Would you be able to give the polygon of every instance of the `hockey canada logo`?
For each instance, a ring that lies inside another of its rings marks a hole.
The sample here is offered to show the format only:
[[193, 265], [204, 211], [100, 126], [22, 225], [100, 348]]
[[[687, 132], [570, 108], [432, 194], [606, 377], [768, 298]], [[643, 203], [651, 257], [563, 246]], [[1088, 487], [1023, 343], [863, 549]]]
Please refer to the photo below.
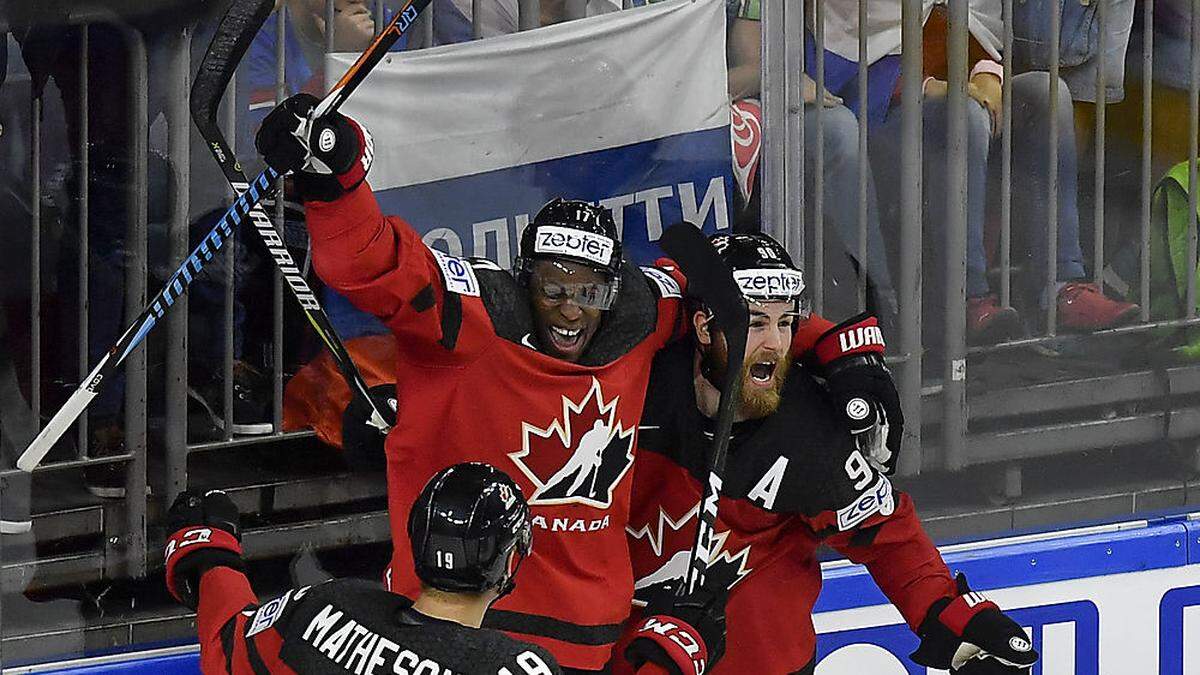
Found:
[[[688, 571], [698, 509], [698, 504], [676, 521], [660, 507], [657, 521], [637, 527], [627, 526], [626, 531], [630, 538], [630, 547], [635, 561], [651, 557], [661, 563], [655, 569], [635, 580], [635, 595], [640, 599], [652, 597], [657, 589], [672, 586], [684, 579]], [[712, 537], [710, 548], [713, 553], [704, 575], [705, 583], [730, 589], [753, 571], [748, 565], [752, 545], [747, 545], [734, 552], [730, 546], [728, 530], [719, 529]]]
[[550, 505], [576, 503], [606, 509], [611, 505], [613, 490], [633, 464], [634, 425], [626, 429], [617, 417], [618, 397], [606, 402], [599, 380], [593, 378], [591, 387], [581, 401], [576, 402], [563, 395], [562, 415], [544, 427], [528, 422], [522, 422], [523, 448], [508, 455], [536, 488], [528, 501], [532, 505]]

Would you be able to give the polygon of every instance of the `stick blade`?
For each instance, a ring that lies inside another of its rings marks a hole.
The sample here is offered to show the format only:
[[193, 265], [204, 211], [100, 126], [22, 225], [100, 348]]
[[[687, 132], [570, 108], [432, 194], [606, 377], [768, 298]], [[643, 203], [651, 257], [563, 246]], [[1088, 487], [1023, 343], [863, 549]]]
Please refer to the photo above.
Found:
[[678, 264], [686, 277], [688, 295], [700, 299], [712, 310], [717, 324], [731, 341], [731, 351], [740, 334], [743, 345], [748, 323], [748, 311], [745, 299], [735, 281], [731, 270], [699, 228], [687, 222], [681, 222], [667, 228], [658, 242], [663, 251]]
[[196, 124], [215, 123], [217, 108], [227, 86], [241, 60], [269, 14], [273, 11], [275, 0], [233, 0], [217, 27], [209, 46], [200, 64], [190, 95], [190, 109]]
[[32, 472], [40, 463], [57, 442], [98, 394], [82, 386], [74, 391], [66, 402], [34, 439], [17, 460], [17, 468], [26, 472]]

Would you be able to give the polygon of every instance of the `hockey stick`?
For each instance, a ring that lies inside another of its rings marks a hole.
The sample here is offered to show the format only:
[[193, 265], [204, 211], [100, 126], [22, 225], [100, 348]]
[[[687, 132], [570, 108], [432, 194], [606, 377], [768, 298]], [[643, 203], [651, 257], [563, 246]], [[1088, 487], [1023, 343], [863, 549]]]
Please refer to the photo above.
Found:
[[[241, 0], [233, 3], [222, 19], [202, 60], [191, 91], [190, 102], [193, 121], [230, 185], [239, 193], [246, 190], [246, 177], [216, 120], [219, 103], [237, 66], [274, 7], [274, 0]], [[250, 211], [252, 224], [315, 332], [330, 351], [334, 362], [353, 395], [367, 402], [370, 407], [369, 424], [385, 433], [390, 426], [369, 394], [367, 385], [270, 219], [260, 205]]]
[[680, 586], [679, 595], [692, 593], [704, 583], [704, 576], [711, 558], [718, 506], [735, 407], [739, 401], [742, 386], [741, 373], [744, 360], [749, 319], [746, 302], [728, 267], [698, 228], [688, 223], [680, 223], [667, 229], [658, 243], [664, 252], [679, 264], [688, 281], [687, 294], [703, 301], [712, 312], [716, 328], [722, 332], [726, 341], [728, 358], [721, 389], [708, 473], [700, 503], [696, 538], [691, 551], [685, 583]]
[[[184, 261], [166, 284], [121, 336], [26, 449], [16, 463], [21, 470], [32, 471], [95, 397], [109, 376], [144, 339], [157, 321], [190, 286], [194, 279], [233, 234], [233, 228], [246, 219], [253, 219], [252, 210], [263, 198], [271, 193], [280, 174], [269, 166], [245, 186], [240, 195]], [[409, 0], [396, 14], [388, 25], [352, 66], [322, 102], [320, 109], [326, 112], [333, 110], [362, 82], [391, 46], [409, 27], [430, 0]], [[273, 0], [235, 0], [215, 36], [210, 51], [215, 48], [228, 56], [241, 56], [266, 16], [262, 11], [262, 7], [273, 5]], [[215, 146], [212, 152], [232, 158], [232, 154]], [[251, 21], [259, 22], [252, 30], [248, 27]], [[222, 81], [226, 84], [233, 69]]]

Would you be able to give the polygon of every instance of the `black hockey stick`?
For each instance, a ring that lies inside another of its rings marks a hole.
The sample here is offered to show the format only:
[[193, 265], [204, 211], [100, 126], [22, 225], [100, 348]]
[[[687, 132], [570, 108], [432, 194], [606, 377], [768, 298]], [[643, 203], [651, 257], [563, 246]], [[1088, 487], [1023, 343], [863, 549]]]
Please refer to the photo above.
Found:
[[[237, 66], [274, 7], [274, 0], [235, 0], [222, 19], [202, 60], [191, 91], [190, 101], [193, 120], [230, 185], [239, 193], [244, 192], [247, 186], [245, 175], [216, 120], [219, 103]], [[390, 425], [369, 395], [367, 385], [270, 219], [261, 206], [255, 206], [250, 213], [251, 222], [312, 327], [331, 353], [334, 362], [353, 395], [370, 405], [369, 423], [384, 433]]]
[[[112, 373], [143, 340], [158, 320], [186, 290], [233, 233], [233, 228], [244, 220], [253, 218], [252, 211], [263, 198], [271, 193], [280, 174], [268, 165], [254, 180], [237, 187], [244, 187], [239, 196], [158, 293], [56, 413], [19, 458], [17, 464], [23, 471], [32, 471], [92, 400]], [[430, 0], [409, 0], [396, 14], [385, 29], [350, 68], [318, 108], [325, 112], [333, 110], [359, 85], [395, 42], [408, 28]], [[235, 0], [224, 18], [211, 46], [227, 57], [235, 54], [240, 58], [266, 17], [262, 8], [273, 6], [273, 0]], [[221, 82], [220, 91], [227, 84], [236, 62], [225, 61], [228, 73]], [[241, 171], [231, 153], [213, 146], [214, 155], [225, 155]], [[201, 91], [200, 95], [211, 96], [212, 91]]]
[[745, 355], [749, 317], [746, 302], [727, 265], [697, 227], [686, 222], [669, 227], [658, 242], [664, 252], [678, 263], [687, 278], [687, 293], [705, 303], [712, 312], [716, 329], [721, 331], [727, 343], [728, 359], [721, 388], [707, 479], [704, 486], [698, 514], [697, 535], [691, 551], [685, 583], [679, 587], [679, 595], [691, 593], [703, 584], [705, 573], [712, 556], [717, 513], [734, 413], [740, 398], [742, 384], [741, 373]]

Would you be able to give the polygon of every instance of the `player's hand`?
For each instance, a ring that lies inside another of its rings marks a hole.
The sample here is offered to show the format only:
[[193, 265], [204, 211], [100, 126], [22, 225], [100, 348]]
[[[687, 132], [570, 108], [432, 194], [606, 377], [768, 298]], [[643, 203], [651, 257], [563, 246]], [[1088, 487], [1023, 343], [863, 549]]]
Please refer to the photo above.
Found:
[[225, 566], [240, 570], [244, 568], [240, 541], [241, 535], [238, 509], [223, 491], [213, 490], [202, 495], [188, 490], [179, 495], [168, 512], [168, 527], [173, 533], [167, 539], [164, 554], [164, 564], [166, 568], [166, 584], [170, 593], [180, 602], [193, 609], [197, 607], [199, 583], [203, 574], [214, 567]]
[[319, 101], [313, 95], [303, 93], [287, 98], [266, 116], [256, 136], [256, 146], [266, 163], [281, 173], [296, 172], [295, 183], [301, 197], [307, 200], [330, 201], [351, 190], [364, 180], [373, 160], [373, 143], [369, 133], [354, 120], [336, 112], [314, 119], [310, 116]]
[[959, 574], [957, 580], [960, 596], [953, 598], [943, 598], [932, 605], [918, 630], [921, 642], [918, 648], [910, 657], [916, 663], [932, 668], [947, 669], [959, 675], [1028, 675], [1032, 666], [1039, 658], [1038, 652], [1033, 649], [1028, 636], [1020, 626], [1001, 612], [999, 608], [980, 594], [971, 591], [964, 575]]
[[880, 471], [888, 475], [894, 473], [903, 436], [904, 418], [894, 381], [883, 360], [885, 344], [876, 318], [862, 313], [826, 331], [815, 343], [813, 350], [822, 376], [838, 410], [843, 417], [859, 451]]
[[[384, 445], [388, 430], [381, 430], [371, 424], [371, 408], [359, 396], [353, 396], [343, 415], [342, 424], [342, 445], [347, 462], [355, 467], [368, 470], [383, 469], [386, 465]], [[395, 384], [381, 384], [370, 388], [368, 394], [390, 429], [395, 423], [398, 403]]]
[[674, 586], [667, 586], [650, 598], [645, 611], [646, 618], [640, 622], [634, 638], [623, 654], [635, 671], [647, 662], [651, 662], [676, 675], [699, 675], [717, 663], [724, 654], [726, 637], [725, 612], [728, 590], [703, 587], [688, 595], [676, 596]]

